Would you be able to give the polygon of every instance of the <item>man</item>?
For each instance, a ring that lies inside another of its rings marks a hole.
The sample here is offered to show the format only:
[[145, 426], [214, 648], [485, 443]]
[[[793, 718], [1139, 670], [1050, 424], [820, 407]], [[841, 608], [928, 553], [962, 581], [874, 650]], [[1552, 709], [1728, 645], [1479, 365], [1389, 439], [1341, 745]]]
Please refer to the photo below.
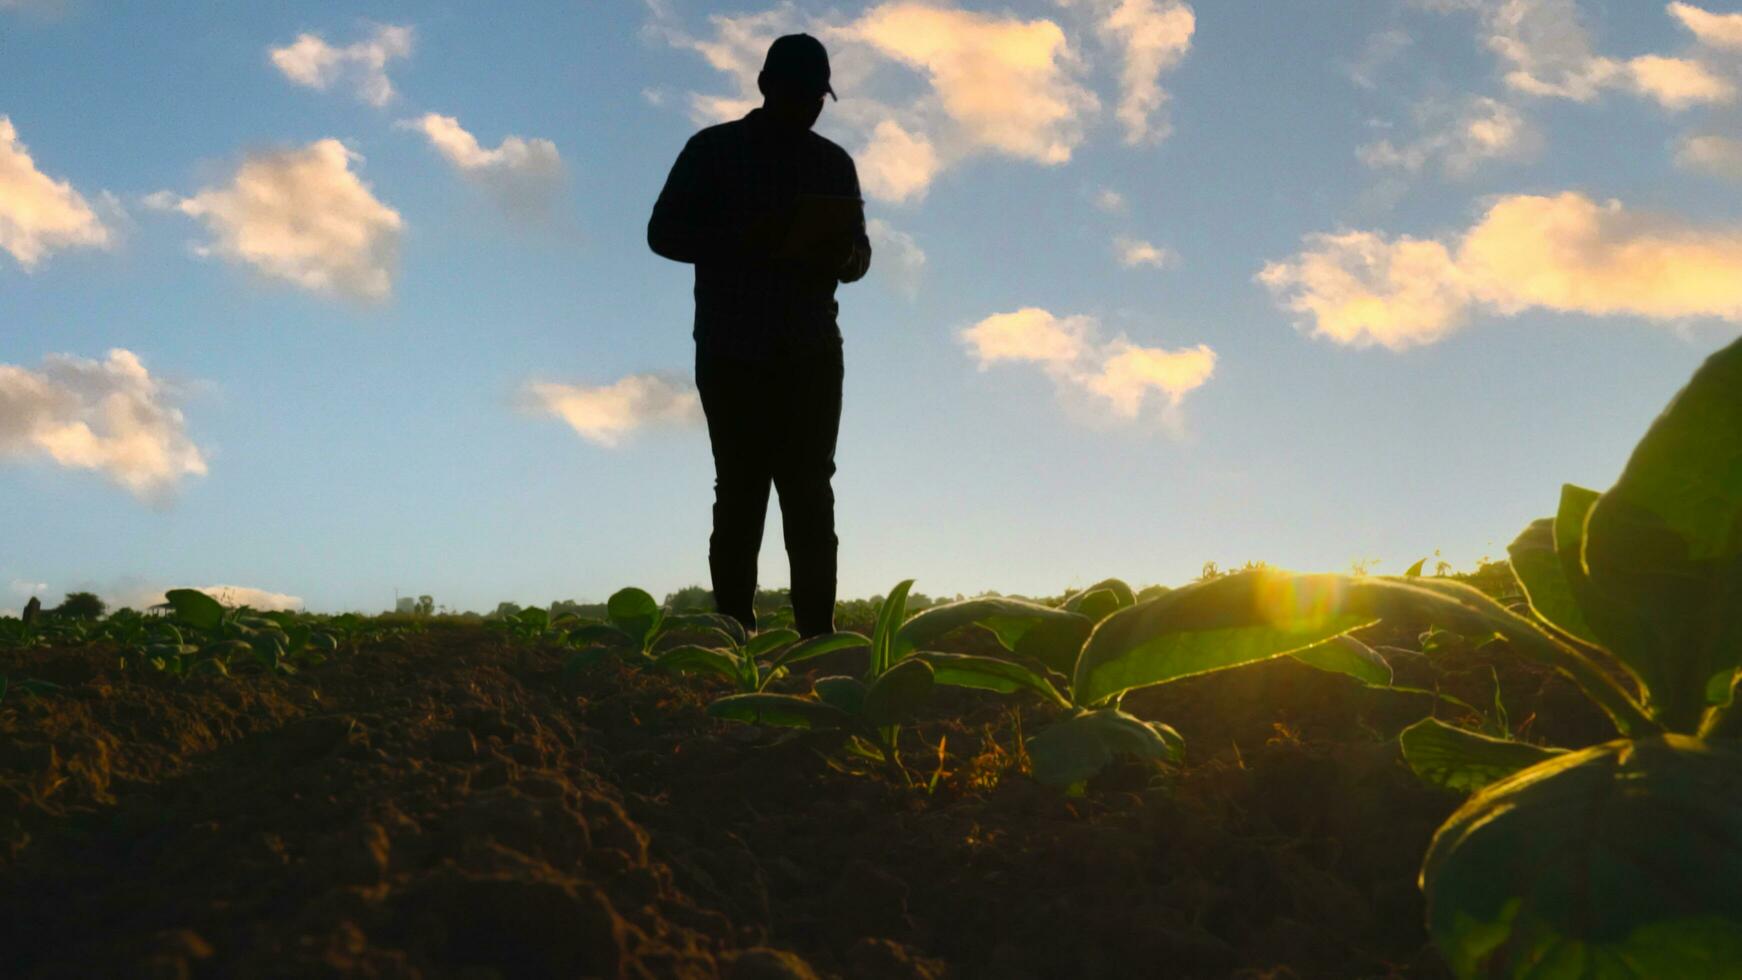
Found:
[[779, 492], [796, 628], [806, 637], [833, 631], [837, 552], [831, 483], [841, 408], [843, 363], [834, 287], [864, 277], [871, 258], [855, 167], [845, 150], [811, 131], [827, 96], [833, 97], [827, 52], [814, 37], [796, 33], [773, 41], [757, 82], [765, 103], [741, 119], [704, 129], [689, 140], [671, 171], [648, 224], [648, 244], [660, 256], [695, 265], [696, 381], [707, 420], [716, 473], [710, 565], [716, 608], [754, 630], [757, 565], [771, 484]]

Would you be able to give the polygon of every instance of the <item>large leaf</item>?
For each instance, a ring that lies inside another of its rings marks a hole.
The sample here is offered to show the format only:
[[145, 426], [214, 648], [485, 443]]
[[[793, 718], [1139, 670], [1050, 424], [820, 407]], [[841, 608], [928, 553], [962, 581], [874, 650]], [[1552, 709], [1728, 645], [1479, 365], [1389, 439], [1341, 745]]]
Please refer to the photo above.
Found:
[[906, 598], [914, 583], [914, 579], [907, 579], [897, 584], [881, 605], [874, 628], [871, 644], [871, 673], [876, 676], [888, 669], [898, 655], [895, 645], [896, 636], [905, 619]]
[[1041, 674], [1018, 662], [994, 657], [956, 653], [927, 651], [914, 655], [932, 665], [936, 684], [1007, 693], [1025, 690], [1033, 692], [1063, 707], [1069, 707], [1069, 700]]
[[871, 725], [884, 726], [901, 724], [911, 718], [929, 697], [934, 681], [933, 667], [921, 659], [908, 659], [895, 664], [873, 681], [865, 695], [863, 710], [864, 717]]
[[1093, 706], [1131, 689], [1264, 660], [1307, 647], [1372, 621], [1372, 616], [1350, 611], [1345, 602], [1345, 579], [1338, 576], [1304, 576], [1257, 569], [1204, 581], [1117, 612], [1098, 625], [1076, 666], [1073, 689], [1075, 703]]
[[836, 707], [812, 699], [790, 695], [767, 693], [748, 693], [727, 696], [711, 703], [707, 713], [713, 717], [750, 723], [806, 729], [836, 729], [852, 726], [854, 718]]
[[1075, 594], [1062, 605], [1063, 609], [1081, 614], [1096, 622], [1115, 611], [1133, 605], [1136, 599], [1129, 585], [1121, 580], [1113, 578], [1101, 581]]
[[1407, 727], [1399, 735], [1402, 754], [1416, 775], [1425, 781], [1459, 791], [1470, 792], [1561, 754], [1564, 750], [1541, 747], [1515, 741], [1494, 738], [1445, 724], [1429, 717]]
[[799, 635], [797, 631], [789, 628], [780, 628], [761, 631], [749, 640], [743, 650], [743, 655], [751, 659], [758, 660], [767, 657], [784, 648], [788, 647], [798, 641]]
[[736, 644], [741, 646], [748, 640], [742, 624], [732, 617], [719, 614], [702, 612], [704, 613], [682, 613], [665, 615], [660, 622], [661, 633], [690, 631], [705, 632], [713, 631], [723, 634]]
[[1637, 736], [1657, 734], [1663, 727], [1648, 717], [1633, 696], [1608, 671], [1547, 634], [1531, 620], [1513, 612], [1479, 590], [1465, 584], [1441, 578], [1403, 580], [1368, 576], [1346, 580], [1341, 608], [1396, 621], [1427, 621], [1466, 637], [1500, 634], [1518, 654], [1556, 669], [1571, 677], [1610, 717], [1622, 733]]
[[1320, 670], [1343, 674], [1370, 686], [1385, 687], [1392, 685], [1394, 676], [1391, 666], [1384, 658], [1365, 644], [1347, 635], [1339, 635], [1321, 643], [1291, 653], [1292, 658]]
[[1699, 721], [1708, 680], [1721, 669], [1742, 664], [1742, 343], [1741, 339], [1709, 358], [1658, 418], [1635, 449], [1617, 483], [1596, 502], [1587, 519], [1584, 562], [1594, 601], [1584, 611], [1598, 635], [1644, 681], [1653, 715], [1673, 730], [1690, 731]]
[[638, 588], [629, 587], [620, 590], [612, 595], [607, 601], [607, 617], [611, 624], [624, 633], [638, 646], [645, 647], [649, 638], [661, 623], [662, 609], [650, 594]]
[[770, 670], [781, 667], [789, 667], [798, 663], [835, 652], [869, 647], [869, 640], [861, 634], [848, 631], [839, 631], [805, 639], [783, 650], [770, 665]]
[[1471, 798], [1437, 832], [1423, 866], [1422, 879], [1432, 937], [1460, 977], [1742, 977], [1742, 752], [1735, 745], [1670, 735], [1633, 742], [1622, 740], [1557, 757], [1493, 784]]
[[1093, 627], [1093, 621], [1079, 613], [1012, 598], [989, 597], [962, 601], [933, 607], [920, 612], [902, 626], [896, 641], [896, 658], [905, 656], [917, 649], [933, 647], [938, 639], [959, 628], [977, 624], [993, 633], [1005, 649], [1023, 654], [1068, 671]]
[[862, 713], [868, 689], [866, 684], [858, 678], [841, 675], [832, 675], [816, 679], [813, 683], [813, 689], [819, 700], [849, 714], [856, 715]]
[[1109, 708], [1082, 712], [1054, 724], [1029, 739], [1026, 745], [1035, 778], [1044, 784], [1062, 788], [1082, 783], [1103, 769], [1120, 755], [1175, 761], [1183, 759], [1183, 739], [1167, 725], [1144, 721], [1117, 709]]
[[214, 630], [221, 624], [225, 609], [217, 600], [201, 591], [193, 589], [173, 589], [165, 593], [166, 600], [171, 605], [178, 620], [197, 629]]
[[[1587, 642], [1597, 642], [1580, 608], [1561, 556], [1557, 551], [1557, 518], [1544, 518], [1532, 522], [1508, 547], [1511, 568], [1534, 613], [1563, 632]], [[1582, 533], [1575, 543], [1582, 541]]]
[[694, 673], [710, 673], [735, 684], [741, 680], [742, 665], [738, 658], [726, 651], [691, 645], [686, 645], [673, 648], [662, 653], [655, 660], [657, 666], [670, 670]]

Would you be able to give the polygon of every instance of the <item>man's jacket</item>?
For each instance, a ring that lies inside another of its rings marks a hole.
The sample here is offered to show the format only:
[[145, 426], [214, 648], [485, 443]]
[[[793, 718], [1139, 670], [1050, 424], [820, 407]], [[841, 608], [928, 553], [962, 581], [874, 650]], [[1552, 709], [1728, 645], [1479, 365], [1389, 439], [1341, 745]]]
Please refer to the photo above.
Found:
[[695, 134], [680, 153], [654, 208], [648, 228], [648, 244], [659, 256], [696, 265], [694, 336], [699, 349], [712, 354], [760, 360], [824, 350], [841, 343], [834, 292], [838, 282], [854, 282], [868, 271], [871, 251], [860, 210], [856, 240], [845, 244], [842, 265], [782, 262], [765, 234], [759, 242], [752, 231], [786, 209], [802, 194], [860, 197], [855, 167], [847, 151], [815, 132], [781, 130], [759, 108], [738, 120], [709, 127]]

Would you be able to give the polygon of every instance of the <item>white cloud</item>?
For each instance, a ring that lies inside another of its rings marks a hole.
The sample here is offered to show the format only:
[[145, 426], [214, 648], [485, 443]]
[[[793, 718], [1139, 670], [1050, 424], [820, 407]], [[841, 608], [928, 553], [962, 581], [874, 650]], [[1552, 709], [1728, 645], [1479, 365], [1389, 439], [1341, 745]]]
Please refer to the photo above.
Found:
[[1700, 104], [1719, 104], [1734, 101], [1737, 89], [1732, 82], [1714, 73], [1700, 62], [1687, 59], [1656, 56], [1640, 56], [1626, 62], [1633, 87], [1639, 92], [1652, 98], [1668, 109], [1678, 111]]
[[697, 424], [702, 418], [700, 400], [692, 385], [652, 374], [629, 375], [612, 384], [596, 387], [536, 381], [526, 384], [523, 394], [530, 409], [559, 417], [585, 439], [607, 448], [619, 447], [635, 431], [654, 426], [680, 426]]
[[1742, 50], [1742, 13], [1716, 14], [1686, 2], [1673, 2], [1668, 5], [1668, 11], [1696, 36], [1699, 42], [1709, 47]]
[[989, 316], [961, 333], [961, 337], [983, 368], [1000, 360], [1029, 361], [1056, 364], [1069, 364], [1083, 358], [1088, 350], [1087, 337], [1093, 328], [1093, 319], [1082, 315], [1060, 318], [1041, 308], [1029, 307], [1013, 312]]
[[935, 148], [923, 134], [911, 133], [893, 119], [884, 119], [877, 124], [864, 150], [858, 155], [857, 168], [862, 190], [872, 198], [893, 202], [922, 198], [941, 166]]
[[24, 597], [39, 596], [47, 592], [48, 583], [34, 582], [15, 578], [10, 581], [8, 588], [11, 593]]
[[1213, 375], [1217, 355], [1205, 344], [1171, 351], [1158, 348], [1141, 347], [1120, 339], [1112, 343], [1105, 352], [1099, 371], [1086, 379], [1089, 390], [1107, 399], [1115, 415], [1127, 419], [1137, 418], [1147, 391], [1161, 392], [1171, 407], [1177, 407], [1187, 393], [1201, 386]]
[[[1696, 104], [1732, 102], [1736, 87], [1697, 60], [1647, 54], [1624, 61], [1596, 54], [1575, 0], [1484, 0], [1474, 3], [1435, 4], [1443, 9], [1474, 8], [1480, 10], [1487, 47], [1505, 64], [1504, 81], [1509, 87], [1524, 94], [1591, 102], [1607, 89], [1620, 88], [1651, 98], [1674, 112]], [[1692, 19], [1674, 3], [1667, 9], [1703, 38], [1702, 29], [1721, 38], [1723, 31], [1699, 19], [1696, 7]]]
[[1112, 214], [1121, 213], [1126, 209], [1127, 203], [1122, 193], [1110, 188], [1102, 188], [1094, 193], [1092, 200], [1095, 207], [1104, 212]]
[[992, 315], [961, 331], [959, 337], [983, 371], [1001, 361], [1029, 362], [1042, 366], [1062, 394], [1074, 392], [1090, 395], [1100, 410], [1116, 419], [1129, 421], [1139, 418], [1147, 393], [1157, 391], [1165, 401], [1164, 417], [1171, 416], [1188, 393], [1206, 383], [1212, 375], [1217, 355], [1206, 345], [1173, 350], [1135, 345], [1122, 335], [1106, 343], [1099, 341], [1099, 325], [1094, 318], [1082, 315], [1059, 317], [1042, 308], [1028, 307], [1016, 311]]
[[1358, 148], [1357, 156], [1364, 165], [1378, 169], [1398, 169], [1414, 174], [1435, 166], [1448, 176], [1460, 178], [1470, 175], [1480, 164], [1492, 160], [1524, 158], [1540, 149], [1541, 138], [1513, 107], [1492, 98], [1474, 96], [1457, 105], [1431, 100], [1415, 107], [1416, 124], [1422, 135], [1400, 146], [1387, 138]]
[[1742, 140], [1713, 134], [1688, 136], [1680, 142], [1676, 157], [1677, 164], [1685, 168], [1701, 170], [1720, 176], [1742, 179]]
[[1343, 233], [1308, 235], [1307, 248], [1290, 261], [1267, 264], [1257, 277], [1291, 310], [1311, 317], [1316, 335], [1353, 346], [1383, 345], [1395, 350], [1436, 341], [1463, 323], [1469, 299], [1457, 267], [1442, 243], [1404, 237], [1390, 242], [1374, 232], [1352, 231]]
[[1134, 268], [1143, 264], [1158, 269], [1169, 267], [1177, 261], [1177, 255], [1170, 249], [1157, 246], [1147, 241], [1123, 236], [1116, 236], [1113, 240], [1113, 249], [1118, 263], [1125, 268]]
[[869, 197], [892, 202], [920, 200], [937, 175], [979, 154], [995, 154], [1051, 165], [1064, 164], [1084, 139], [1085, 125], [1099, 108], [1099, 101], [1080, 81], [1083, 67], [1060, 25], [1048, 19], [961, 10], [943, 3], [897, 1], [874, 5], [848, 20], [836, 15], [805, 15], [789, 3], [742, 15], [711, 15], [707, 36], [690, 36], [662, 4], [649, 4], [654, 15], [645, 33], [678, 48], [695, 52], [731, 81], [728, 93], [693, 93], [688, 97], [692, 118], [706, 124], [740, 117], [762, 102], [755, 81], [769, 43], [778, 35], [803, 29], [823, 39], [830, 49], [834, 86], [844, 97], [826, 108], [822, 128], [840, 127], [858, 159], [862, 187]]
[[365, 300], [384, 300], [390, 295], [402, 221], [397, 211], [379, 201], [349, 167], [362, 159], [334, 139], [325, 139], [297, 148], [249, 154], [227, 186], [205, 188], [187, 199], [161, 192], [147, 199], [152, 206], [173, 209], [204, 222], [212, 241], [197, 248], [198, 253], [246, 263], [262, 274], [315, 292]]
[[408, 57], [412, 51], [413, 30], [407, 26], [377, 25], [369, 38], [341, 47], [332, 46], [318, 34], [302, 33], [289, 45], [269, 50], [271, 62], [293, 83], [323, 91], [343, 82], [353, 88], [358, 99], [374, 106], [384, 106], [393, 99], [395, 92], [385, 70], [389, 61]]
[[463, 174], [489, 188], [503, 206], [512, 213], [532, 217], [547, 214], [554, 200], [563, 171], [562, 161], [554, 143], [547, 139], [506, 135], [494, 149], [487, 149], [453, 117], [430, 112], [416, 119], [402, 120], [397, 126], [422, 132], [436, 150]]
[[1314, 334], [1354, 347], [1379, 344], [1395, 350], [1439, 340], [1463, 324], [1474, 308], [1510, 316], [1532, 309], [1592, 315], [1628, 315], [1665, 322], [1706, 316], [1742, 323], [1742, 228], [1705, 228], [1674, 218], [1631, 211], [1615, 200], [1600, 203], [1570, 191], [1553, 197], [1520, 195], [1501, 198], [1454, 244], [1403, 237], [1393, 240], [1364, 231], [1307, 236], [1308, 247], [1289, 261], [1268, 264], [1257, 276], [1285, 307], [1309, 318]]
[[1125, 143], [1132, 145], [1159, 142], [1171, 129], [1167, 121], [1155, 119], [1168, 97], [1160, 84], [1161, 75], [1178, 64], [1188, 54], [1195, 28], [1193, 8], [1180, 0], [1092, 0], [1100, 15], [1097, 32], [1104, 42], [1121, 52], [1120, 97], [1115, 113], [1125, 131]]
[[39, 371], [0, 363], [0, 459], [46, 458], [63, 467], [99, 471], [143, 501], [163, 502], [184, 477], [203, 475], [208, 471], [202, 451], [188, 437], [182, 412], [173, 405], [173, 392], [152, 376], [133, 352], [114, 348], [103, 362], [64, 355], [48, 355]]
[[902, 294], [910, 299], [916, 298], [926, 261], [926, 254], [911, 235], [896, 229], [881, 219], [874, 218], [867, 220], [867, 233], [873, 247], [873, 254], [877, 257], [872, 268], [883, 270], [882, 275]]
[[34, 268], [44, 257], [56, 250], [73, 247], [108, 247], [113, 235], [83, 197], [66, 180], [58, 181], [40, 172], [8, 116], [0, 115], [0, 249], [7, 251], [26, 271]]
[[259, 611], [301, 611], [306, 605], [301, 597], [246, 586], [226, 585], [182, 586], [134, 588], [116, 592], [108, 597], [109, 605], [116, 608], [125, 607], [141, 610], [167, 602], [166, 592], [173, 588], [193, 588], [210, 596], [229, 608], [246, 606]]
[[1098, 105], [1094, 95], [1072, 77], [1073, 57], [1064, 32], [1054, 21], [983, 13], [913, 2], [892, 2], [873, 7], [855, 21], [831, 33], [834, 37], [866, 43], [885, 57], [923, 74], [943, 115], [952, 123], [953, 134], [971, 147], [1047, 164], [1066, 163], [1082, 137], [1082, 115]]

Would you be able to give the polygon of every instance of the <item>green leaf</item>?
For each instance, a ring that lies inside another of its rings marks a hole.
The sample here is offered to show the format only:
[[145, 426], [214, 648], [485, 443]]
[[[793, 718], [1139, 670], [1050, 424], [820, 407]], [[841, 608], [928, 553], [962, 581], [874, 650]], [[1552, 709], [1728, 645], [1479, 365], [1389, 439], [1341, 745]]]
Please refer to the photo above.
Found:
[[858, 678], [848, 676], [832, 675], [816, 679], [813, 684], [813, 690], [821, 701], [849, 714], [856, 715], [862, 713], [868, 689], [866, 684]]
[[541, 631], [549, 625], [549, 618], [547, 610], [536, 607], [528, 607], [521, 610], [515, 617], [521, 624], [535, 630]]
[[1447, 725], [1429, 717], [1407, 727], [1398, 735], [1403, 755], [1415, 774], [1424, 781], [1459, 791], [1470, 792], [1561, 754], [1564, 750], [1541, 747], [1515, 741], [1495, 738]]
[[607, 601], [607, 617], [611, 624], [627, 636], [636, 646], [644, 648], [661, 622], [662, 609], [650, 594], [638, 588], [630, 587], [615, 592]]
[[747, 642], [747, 637], [742, 624], [732, 617], [714, 613], [683, 613], [666, 615], [661, 619], [660, 632], [707, 631], [716, 631], [724, 634], [731, 639], [733, 643], [740, 646]]
[[955, 630], [970, 625], [979, 625], [993, 633], [1005, 649], [1038, 659], [1052, 667], [1068, 671], [1093, 627], [1093, 621], [1078, 613], [1012, 598], [988, 597], [940, 605], [920, 612], [902, 626], [896, 643], [896, 658], [904, 657], [916, 649], [932, 647], [938, 639]]
[[657, 666], [669, 670], [692, 673], [710, 673], [734, 683], [738, 683], [741, 665], [738, 658], [727, 652], [698, 646], [687, 645], [673, 648], [662, 653], [654, 660]]
[[192, 589], [172, 589], [165, 594], [166, 600], [172, 607], [175, 617], [182, 622], [194, 628], [207, 631], [217, 629], [223, 620], [224, 608], [218, 601], [198, 590]]
[[1119, 609], [1133, 605], [1136, 599], [1129, 585], [1121, 580], [1115, 578], [1098, 582], [1077, 593], [1063, 603], [1062, 608], [1083, 615], [1093, 622], [1097, 622]]
[[1586, 525], [1584, 561], [1593, 602], [1584, 610], [1595, 632], [1644, 682], [1652, 715], [1672, 730], [1689, 731], [1698, 723], [1709, 678], [1722, 669], [1742, 665], [1742, 339], [1711, 356], [1653, 424], [1636, 447], [1617, 483], [1592, 506]]
[[[1511, 568], [1534, 613], [1563, 632], [1590, 643], [1596, 642], [1576, 599], [1563, 557], [1557, 550], [1557, 531], [1563, 522], [1557, 517], [1533, 521], [1508, 547]], [[1582, 539], [1582, 530], [1574, 542], [1575, 548]]]
[[751, 659], [759, 660], [795, 643], [800, 639], [797, 630], [785, 628], [767, 630], [760, 632], [745, 645], [743, 655]]
[[1403, 578], [1418, 578], [1422, 576], [1423, 571], [1427, 558], [1425, 557], [1412, 564], [1403, 574]]
[[1073, 686], [1074, 702], [1091, 706], [1130, 690], [1189, 676], [1243, 665], [1294, 652], [1373, 621], [1373, 616], [1345, 609], [1346, 579], [1340, 576], [1304, 576], [1257, 569], [1203, 581], [1115, 613], [1097, 626], [1077, 663]]
[[1028, 740], [1027, 747], [1034, 777], [1044, 784], [1061, 788], [1081, 783], [1098, 773], [1120, 755], [1174, 761], [1183, 760], [1183, 739], [1167, 725], [1144, 721], [1117, 709], [1109, 708], [1083, 712], [1048, 727]]
[[1669, 735], [1637, 741], [1622, 740], [1556, 757], [1488, 786], [1465, 803], [1437, 832], [1421, 872], [1431, 935], [1460, 978], [1507, 976], [1605, 978], [1742, 976], [1742, 751], [1736, 745]]
[[1294, 659], [1317, 669], [1346, 675], [1371, 686], [1390, 687], [1394, 677], [1392, 669], [1385, 659], [1365, 644], [1348, 635], [1340, 635], [1326, 641], [1292, 653]]
[[787, 694], [747, 693], [727, 696], [709, 704], [708, 713], [712, 717], [749, 723], [805, 729], [835, 729], [849, 727], [853, 724], [853, 717], [837, 708], [819, 701]]
[[895, 646], [895, 637], [905, 618], [906, 598], [915, 580], [907, 579], [899, 583], [885, 599], [880, 608], [873, 632], [871, 647], [871, 672], [873, 676], [880, 674], [889, 668], [899, 654]]
[[812, 637], [799, 642], [781, 652], [770, 665], [770, 671], [839, 651], [869, 647], [870, 641], [860, 633], [841, 631]]
[[1104, 588], [1075, 594], [1062, 608], [1083, 616], [1093, 622], [1097, 622], [1121, 608], [1117, 594]]
[[1031, 691], [1065, 708], [1071, 703], [1056, 687], [1040, 674], [1015, 661], [978, 655], [926, 651], [914, 655], [932, 666], [936, 684], [1005, 693], [1013, 693], [1024, 690]]
[[915, 714], [928, 698], [934, 683], [933, 667], [923, 660], [907, 659], [894, 665], [873, 680], [866, 695], [862, 714], [870, 724], [878, 727], [903, 723]]

